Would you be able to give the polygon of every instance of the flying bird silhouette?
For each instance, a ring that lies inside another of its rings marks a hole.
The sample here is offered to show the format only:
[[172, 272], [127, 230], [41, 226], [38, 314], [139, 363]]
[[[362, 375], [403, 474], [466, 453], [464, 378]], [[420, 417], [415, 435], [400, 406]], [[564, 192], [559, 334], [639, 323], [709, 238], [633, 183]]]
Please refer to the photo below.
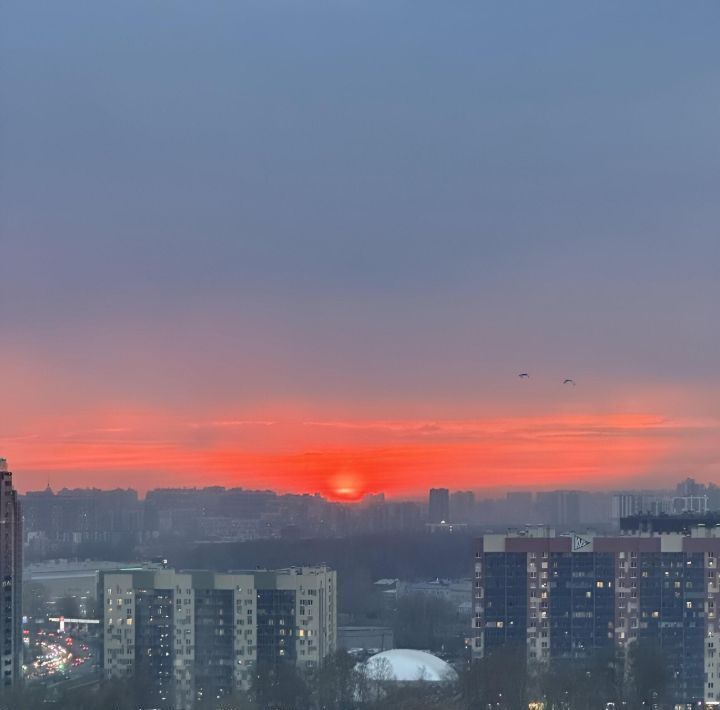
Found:
[[518, 376], [519, 378], [524, 379], [529, 379], [529, 374], [525, 372], [518, 374]]
[[566, 378], [563, 382], [564, 385], [570, 384], [573, 386], [577, 385], [576, 384], [574, 380], [570, 378]]

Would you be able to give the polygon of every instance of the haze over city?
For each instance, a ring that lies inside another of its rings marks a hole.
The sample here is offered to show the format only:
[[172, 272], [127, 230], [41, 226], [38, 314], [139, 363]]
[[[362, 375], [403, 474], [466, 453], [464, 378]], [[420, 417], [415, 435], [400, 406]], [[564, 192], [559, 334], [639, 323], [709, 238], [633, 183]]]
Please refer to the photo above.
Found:
[[175, 2], [171, 5], [131, 1], [113, 4], [8, 2], [0, 10], [0, 90], [3, 96], [0, 190], [1, 454], [13, 462], [19, 490], [83, 486], [147, 488], [201, 483], [314, 492], [349, 500], [380, 489], [392, 496], [421, 496], [434, 484], [477, 490], [669, 486], [687, 474], [707, 482], [720, 476], [716, 306], [720, 302], [718, 218], [718, 6], [710, 3], [554, 3], [556, 12], [538, 4], [393, 2]]

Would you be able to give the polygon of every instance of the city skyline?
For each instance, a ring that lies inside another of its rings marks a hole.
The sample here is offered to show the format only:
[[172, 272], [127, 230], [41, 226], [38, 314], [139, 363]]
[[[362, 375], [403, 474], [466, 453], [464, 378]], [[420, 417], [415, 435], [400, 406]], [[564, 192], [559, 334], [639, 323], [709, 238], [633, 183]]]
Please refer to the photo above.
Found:
[[[299, 491], [285, 490], [268, 486], [257, 486], [227, 485], [199, 478], [188, 485], [174, 485], [140, 488], [120, 485], [109, 487], [94, 485], [81, 485], [75, 486], [55, 485], [49, 477], [43, 486], [33, 489], [18, 490], [20, 494], [61, 496], [65, 494], [88, 493], [132, 494], [135, 500], [146, 500], [149, 495], [160, 492], [188, 494], [218, 491], [230, 491], [248, 494], [268, 494], [279, 497], [300, 498], [312, 497], [333, 504], [358, 504], [363, 507], [386, 503], [395, 504], [407, 502], [427, 507], [435, 492], [448, 492], [451, 496], [470, 496], [473, 504], [495, 503], [538, 499], [543, 496], [564, 493], [606, 497], [608, 501], [613, 497], [643, 498], [664, 497], [668, 499], [697, 496], [704, 497], [710, 496], [714, 502], [720, 493], [720, 486], [712, 480], [704, 481], [688, 477], [671, 481], [662, 486], [658, 481], [654, 485], [636, 486], [625, 480], [628, 485], [599, 487], [540, 487], [536, 486], [514, 487], [491, 487], [478, 489], [448, 486], [418, 491], [407, 495], [397, 494], [384, 490], [330, 490], [326, 492], [306, 490]], [[7, 460], [0, 458], [0, 466], [7, 468]]]
[[380, 490], [394, 496], [418, 496], [432, 486], [480, 490], [508, 488], [639, 488], [668, 485], [682, 475], [720, 481], [720, 381], [717, 374], [720, 241], [717, 236], [719, 7], [711, 4], [561, 2], [553, 13], [540, 6], [328, 3], [173, 3], [173, 9], [132, 0], [101, 9], [76, 0], [52, 8], [23, 0], [0, 8], [0, 95], [7, 97], [0, 119], [0, 333], [0, 455], [11, 461], [18, 490], [86, 486], [147, 488], [202, 483], [320, 493], [343, 500]]

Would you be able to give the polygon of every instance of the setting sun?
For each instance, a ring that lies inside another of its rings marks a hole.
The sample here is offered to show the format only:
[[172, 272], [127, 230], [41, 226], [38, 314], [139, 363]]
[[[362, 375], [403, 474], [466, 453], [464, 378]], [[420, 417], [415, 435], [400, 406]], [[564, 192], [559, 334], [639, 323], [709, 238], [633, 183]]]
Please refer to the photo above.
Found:
[[346, 501], [357, 501], [365, 494], [364, 482], [360, 476], [353, 471], [343, 470], [331, 476], [328, 482], [329, 495], [332, 499]]

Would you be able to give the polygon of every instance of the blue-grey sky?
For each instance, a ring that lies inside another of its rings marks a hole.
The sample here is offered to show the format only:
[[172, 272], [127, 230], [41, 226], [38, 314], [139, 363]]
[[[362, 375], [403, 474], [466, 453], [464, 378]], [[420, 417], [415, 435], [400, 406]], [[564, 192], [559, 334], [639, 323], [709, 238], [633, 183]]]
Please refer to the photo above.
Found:
[[[8, 0], [0, 5], [0, 331], [3, 335], [1, 386], [13, 405], [0, 414], [0, 443], [35, 475], [59, 456], [67, 480], [85, 465], [57, 448], [70, 420], [84, 427], [115, 412], [154, 413], [137, 438], [187, 445], [180, 433], [164, 431], [168, 420], [235, 416], [415, 421], [523, 416], [649, 414], [717, 432], [720, 339], [716, 310], [720, 297], [720, 5], [714, 2], [466, 2], [305, 0], [64, 2]], [[672, 446], [651, 461], [658, 470], [720, 475], [717, 453], [674, 430]], [[285, 430], [260, 448], [266, 453], [321, 445]], [[529, 369], [534, 389], [518, 390], [515, 374]], [[572, 398], [555, 384], [568, 375], [579, 381]], [[623, 473], [640, 476], [650, 464], [622, 462]], [[31, 454], [15, 443], [35, 436]], [[351, 441], [365, 452], [371, 443]]]

